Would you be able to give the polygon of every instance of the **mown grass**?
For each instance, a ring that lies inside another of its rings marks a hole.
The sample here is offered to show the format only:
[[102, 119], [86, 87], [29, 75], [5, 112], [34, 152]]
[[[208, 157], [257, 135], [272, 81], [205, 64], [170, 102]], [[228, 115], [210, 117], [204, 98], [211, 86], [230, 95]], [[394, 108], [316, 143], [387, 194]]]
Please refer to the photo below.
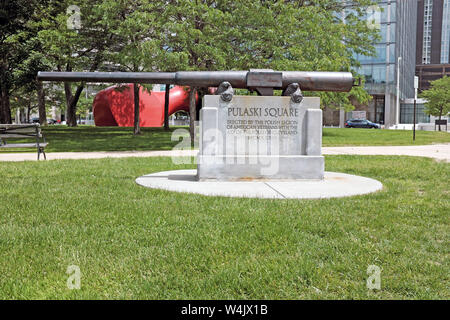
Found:
[[[49, 126], [43, 128], [45, 138], [49, 144], [46, 150], [50, 152], [84, 152], [97, 151], [170, 150], [179, 143], [179, 139], [171, 140], [172, 132], [177, 129], [189, 130], [187, 127], [174, 127], [167, 131], [162, 128], [142, 128], [142, 134], [137, 136], [132, 135], [132, 128], [82, 126], [74, 128], [69, 128], [65, 126]], [[323, 146], [370, 146], [393, 145], [420, 145], [436, 143], [450, 143], [450, 133], [444, 132], [436, 132], [416, 131], [416, 142], [412, 142], [412, 131], [395, 130], [354, 129], [323, 128]], [[35, 149], [4, 149], [0, 152], [35, 152]]]
[[323, 146], [386, 146], [390, 145], [394, 146], [409, 145], [423, 145], [441, 143], [450, 143], [450, 133], [446, 132], [432, 131], [416, 131], [416, 140], [413, 142], [413, 134], [411, 130], [382, 130], [368, 129], [346, 128], [323, 128]]
[[[13, 163], [0, 163], [0, 299], [13, 299], [271, 299], [449, 299], [449, 197], [450, 165], [423, 158], [373, 156], [327, 156], [326, 169], [371, 177], [381, 181], [385, 189], [374, 194], [348, 198], [321, 200], [271, 200], [210, 197], [148, 189], [135, 184], [135, 177], [152, 172], [193, 167], [193, 165], [174, 166], [169, 158], [140, 158], [85, 160], [67, 160]], [[366, 289], [367, 268], [370, 264], [381, 267], [381, 291]], [[80, 290], [69, 290], [66, 285], [68, 265], [79, 265], [82, 274]]]

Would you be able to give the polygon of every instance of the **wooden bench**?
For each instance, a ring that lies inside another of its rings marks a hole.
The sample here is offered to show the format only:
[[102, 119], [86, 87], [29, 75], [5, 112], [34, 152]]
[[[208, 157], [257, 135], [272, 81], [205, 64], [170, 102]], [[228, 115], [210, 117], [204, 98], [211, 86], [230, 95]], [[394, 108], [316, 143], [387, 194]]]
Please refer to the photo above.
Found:
[[[0, 149], [7, 148], [37, 148], [37, 158], [39, 161], [41, 152], [44, 156], [44, 159], [46, 159], [46, 155], [44, 149], [48, 145], [45, 141], [39, 124], [32, 123], [34, 124], [20, 124], [16, 125], [8, 124], [0, 124]], [[6, 139], [7, 140], [12, 139], [20, 139], [31, 138], [36, 141], [32, 143], [7, 143]]]

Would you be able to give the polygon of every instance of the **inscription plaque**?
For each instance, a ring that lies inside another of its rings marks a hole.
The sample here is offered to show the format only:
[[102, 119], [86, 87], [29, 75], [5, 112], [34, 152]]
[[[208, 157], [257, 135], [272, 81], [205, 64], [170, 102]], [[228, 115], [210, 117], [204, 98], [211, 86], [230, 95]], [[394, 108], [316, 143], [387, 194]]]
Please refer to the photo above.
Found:
[[198, 178], [202, 180], [211, 179], [222, 180], [275, 179], [322, 179], [324, 163], [321, 151], [322, 117], [319, 98], [306, 98], [300, 103], [293, 103], [290, 97], [276, 96], [234, 96], [230, 102], [225, 102], [218, 96], [205, 96], [203, 107], [200, 112], [201, 127], [200, 134], [200, 147], [198, 161]]

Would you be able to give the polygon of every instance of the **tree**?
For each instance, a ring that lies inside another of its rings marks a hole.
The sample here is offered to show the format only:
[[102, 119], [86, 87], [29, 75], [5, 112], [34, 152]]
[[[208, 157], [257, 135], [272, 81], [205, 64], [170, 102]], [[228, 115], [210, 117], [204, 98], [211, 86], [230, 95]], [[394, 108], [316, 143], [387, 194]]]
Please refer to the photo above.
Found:
[[[365, 21], [366, 8], [376, 3], [371, 0], [356, 0], [351, 2], [338, 0], [279, 1], [243, 0], [225, 0], [221, 1], [205, 0], [170, 0], [158, 2], [167, 9], [162, 11], [159, 22], [164, 32], [165, 59], [167, 67], [180, 70], [243, 70], [268, 68], [278, 70], [350, 71], [357, 75], [356, 69], [359, 65], [353, 54], [373, 55], [375, 50], [371, 44], [377, 39], [377, 31], [370, 28]], [[349, 93], [312, 92], [305, 95], [319, 95], [323, 105], [333, 105], [352, 109], [351, 99], [355, 99], [362, 104], [371, 99], [363, 87], [356, 87]], [[193, 123], [195, 119], [191, 120], [191, 137], [193, 134]], [[200, 96], [207, 91], [199, 90]]]
[[[39, 31], [37, 39], [41, 47], [40, 51], [54, 69], [62, 71], [93, 71], [97, 70], [120, 71], [228, 70], [259, 68], [268, 68], [278, 70], [303, 70], [352, 71], [356, 75], [357, 62], [354, 58], [354, 54], [372, 55], [374, 51], [371, 45], [376, 37], [376, 31], [370, 29], [364, 20], [365, 10], [375, 1], [367, 0], [342, 1], [338, 0], [313, 0], [303, 1], [275, 0], [271, 1], [255, 0], [161, 0], [157, 1], [145, 0], [105, 0], [101, 2], [90, 0], [49, 1], [45, 7], [40, 7]], [[350, 93], [310, 93], [321, 96], [323, 104], [332, 104], [349, 107], [351, 98], [363, 102], [370, 97], [361, 87], [353, 89]], [[74, 84], [64, 83], [67, 107], [67, 124], [76, 126], [76, 107], [84, 87], [83, 83]], [[74, 5], [79, 9], [80, 24], [73, 29], [70, 22], [76, 12], [66, 10]], [[139, 131], [139, 106], [135, 103], [135, 133]], [[206, 88], [197, 88], [200, 97], [206, 92]], [[25, 7], [30, 1], [15, 1]], [[11, 72], [1, 72], [2, 77], [11, 75]], [[23, 18], [18, 18], [16, 23], [19, 27]]]
[[[230, 5], [235, 6], [232, 16], [232, 20], [230, 33], [236, 67], [240, 69], [261, 68], [280, 70], [348, 71], [357, 76], [358, 61], [354, 58], [354, 54], [373, 55], [375, 50], [371, 44], [378, 38], [376, 30], [370, 28], [365, 21], [366, 9], [376, 2], [368, 0], [345, 1], [337, 0], [312, 0], [310, 1], [237, 1]], [[322, 105], [339, 106], [349, 109], [353, 108], [350, 100], [355, 99], [360, 103], [364, 103], [371, 99], [363, 87], [354, 87], [350, 93], [322, 92], [311, 92], [304, 95], [320, 96]]]
[[0, 11], [0, 123], [11, 123], [11, 114], [10, 97], [13, 91], [20, 87], [20, 80], [18, 83], [15, 73], [21, 63], [29, 57], [30, 53], [28, 45], [28, 38], [31, 34], [29, 21], [33, 16], [35, 11], [39, 11], [41, 7], [45, 5], [47, 1], [23, 0], [7, 0], [1, 2]]
[[[157, 22], [157, 18], [159, 14], [163, 9], [158, 1], [144, 0], [129, 1], [125, 0], [111, 1], [105, 1], [102, 8], [105, 19], [109, 20], [112, 34], [116, 40], [116, 44], [113, 50], [108, 54], [107, 59], [114, 64], [114, 68], [120, 71], [138, 72], [145, 71], [160, 71], [161, 61], [165, 61], [160, 43], [160, 35], [161, 31]], [[139, 84], [135, 83], [133, 87], [134, 107], [134, 135], [140, 134], [139, 115], [140, 108], [139, 97], [140, 87], [149, 92], [153, 86]]]
[[19, 123], [26, 123], [30, 122], [30, 116], [32, 111], [38, 108], [38, 104], [37, 97], [34, 91], [30, 91], [25, 88], [20, 88], [11, 93], [10, 99], [11, 113], [17, 115], [17, 111], [19, 111], [21, 116], [19, 119], [14, 119]]
[[48, 69], [50, 66], [45, 56], [40, 52], [41, 50], [40, 44], [34, 36], [30, 36], [26, 44], [29, 55], [27, 58], [20, 63], [14, 73], [16, 80], [16, 87], [22, 87], [27, 92], [37, 93], [37, 98], [39, 118], [39, 122], [42, 126], [47, 124], [47, 120], [45, 102], [45, 92], [43, 83], [35, 78], [38, 71]]
[[[61, 71], [95, 71], [104, 68], [105, 53], [112, 48], [115, 40], [110, 28], [111, 22], [104, 16], [104, 8], [105, 2], [90, 0], [66, 0], [62, 1], [52, 1], [45, 9], [46, 15], [40, 22], [41, 31], [37, 34], [42, 44], [43, 51], [56, 70]], [[64, 87], [67, 109], [67, 117], [66, 121], [69, 126], [76, 126], [76, 108], [85, 84], [83, 83], [73, 84], [66, 82]]]
[[[420, 97], [426, 99], [427, 101], [425, 104], [425, 110], [424, 110], [426, 114], [439, 117], [439, 120], [441, 120], [442, 116], [446, 116], [450, 111], [450, 77], [444, 76], [443, 78], [433, 81], [429, 84], [431, 85], [430, 89], [423, 91], [420, 95]], [[439, 131], [441, 131], [441, 127], [439, 125]]]

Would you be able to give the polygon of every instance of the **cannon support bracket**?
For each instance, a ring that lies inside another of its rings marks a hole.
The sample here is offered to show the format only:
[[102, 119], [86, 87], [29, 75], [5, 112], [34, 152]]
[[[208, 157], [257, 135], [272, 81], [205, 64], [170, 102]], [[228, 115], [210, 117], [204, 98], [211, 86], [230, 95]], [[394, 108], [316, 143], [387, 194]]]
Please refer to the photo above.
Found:
[[299, 85], [298, 83], [290, 83], [283, 92], [282, 96], [291, 96], [291, 99], [293, 103], [301, 103], [303, 99], [303, 95]]
[[220, 95], [221, 99], [225, 102], [230, 102], [232, 99], [234, 94], [234, 90], [229, 82], [225, 81], [219, 85], [219, 86], [216, 92], [217, 95]]
[[274, 71], [269, 69], [252, 69], [247, 73], [246, 84], [247, 82], [247, 87], [252, 88], [264, 87], [273, 88], [281, 88], [282, 86], [283, 73]]
[[261, 96], [272, 96], [274, 88], [282, 88], [283, 73], [274, 71], [270, 69], [251, 69], [247, 74], [246, 80], [246, 84], [249, 89], [254, 90]]

